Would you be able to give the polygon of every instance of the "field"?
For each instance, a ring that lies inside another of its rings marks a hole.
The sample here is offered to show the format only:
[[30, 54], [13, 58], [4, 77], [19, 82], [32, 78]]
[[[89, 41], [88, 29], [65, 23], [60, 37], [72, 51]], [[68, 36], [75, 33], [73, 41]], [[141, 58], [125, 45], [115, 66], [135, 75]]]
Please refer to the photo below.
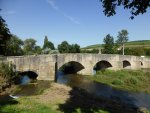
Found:
[[[140, 40], [138, 41], [131, 41], [126, 43], [125, 46], [127, 48], [134, 48], [139, 47], [150, 48], [150, 40]], [[96, 45], [92, 45], [82, 48], [83, 49], [98, 49], [103, 47], [103, 44], [94, 44]]]

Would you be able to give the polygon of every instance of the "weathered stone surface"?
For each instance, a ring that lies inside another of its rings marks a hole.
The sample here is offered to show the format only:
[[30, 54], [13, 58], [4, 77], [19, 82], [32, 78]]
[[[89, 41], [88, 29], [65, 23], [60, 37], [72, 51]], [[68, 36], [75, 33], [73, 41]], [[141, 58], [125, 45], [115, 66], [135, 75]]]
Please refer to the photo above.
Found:
[[[50, 55], [39, 55], [21, 56], [15, 56], [7, 57], [7, 59], [5, 60], [14, 65], [16, 71], [24, 72], [25, 71], [32, 71], [38, 74], [38, 79], [43, 80], [54, 80], [55, 78], [55, 71], [56, 71], [62, 66], [67, 63], [71, 61], [74, 61], [79, 63], [85, 68], [78, 73], [82, 74], [89, 75], [93, 74], [93, 68], [96, 64], [97, 63], [101, 61], [106, 61], [112, 65], [113, 66], [108, 69], [118, 70], [124, 68], [136, 70], [138, 70], [142, 68], [150, 68], [150, 59], [148, 58], [143, 58], [136, 56], [124, 55], [106, 54], [54, 54]], [[123, 62], [126, 62], [131, 65], [124, 67], [123, 66]], [[57, 65], [56, 67], [56, 63], [57, 61]]]

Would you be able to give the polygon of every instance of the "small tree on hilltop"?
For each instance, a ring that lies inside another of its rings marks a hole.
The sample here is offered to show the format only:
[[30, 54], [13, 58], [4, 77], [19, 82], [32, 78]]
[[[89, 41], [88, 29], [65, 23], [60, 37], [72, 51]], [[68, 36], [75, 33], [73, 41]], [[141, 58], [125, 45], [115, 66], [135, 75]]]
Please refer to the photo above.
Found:
[[110, 37], [110, 34], [106, 35], [106, 36], [103, 41], [104, 41], [104, 47], [103, 52], [106, 54], [113, 54], [114, 52], [113, 48], [114, 46], [114, 39], [111, 35]]
[[123, 45], [122, 46], [122, 51], [123, 49], [122, 53], [124, 56], [124, 45], [128, 40], [128, 34], [129, 34], [127, 30], [122, 30], [119, 32], [118, 33], [117, 39], [118, 38], [116, 41], [116, 43]]

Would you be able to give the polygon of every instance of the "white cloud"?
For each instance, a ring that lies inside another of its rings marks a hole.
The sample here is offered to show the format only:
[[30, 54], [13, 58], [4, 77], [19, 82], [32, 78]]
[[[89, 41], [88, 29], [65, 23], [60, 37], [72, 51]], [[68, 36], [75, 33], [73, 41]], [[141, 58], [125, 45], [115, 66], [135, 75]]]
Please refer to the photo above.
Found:
[[54, 1], [52, 0], [47, 0], [48, 3], [53, 9], [58, 10], [60, 9], [56, 6]]
[[47, 0], [47, 2], [51, 7], [62, 15], [66, 18], [72, 22], [76, 24], [80, 24], [79, 20], [78, 22], [74, 17], [68, 15], [61, 11], [57, 5], [55, 4], [54, 0]]
[[0, 14], [5, 15], [11, 15], [17, 13], [15, 11], [11, 10], [9, 11], [1, 11]]
[[64, 15], [64, 16], [74, 23], [76, 24], [80, 24], [81, 23], [74, 18], [70, 16], [66, 15]]

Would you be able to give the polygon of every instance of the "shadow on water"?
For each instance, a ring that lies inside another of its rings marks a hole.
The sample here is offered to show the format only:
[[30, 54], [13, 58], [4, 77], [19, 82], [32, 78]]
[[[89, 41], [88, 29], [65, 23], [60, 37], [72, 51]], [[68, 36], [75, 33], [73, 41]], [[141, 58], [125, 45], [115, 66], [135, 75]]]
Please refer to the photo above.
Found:
[[110, 113], [143, 113], [138, 110], [142, 108], [150, 109], [150, 96], [149, 94], [141, 93], [135, 93], [121, 90], [115, 89], [105, 84], [90, 81], [86, 79], [81, 75], [71, 74], [73, 75], [62, 75], [58, 76], [58, 78], [57, 82], [62, 84], [66, 84], [74, 88], [70, 91], [70, 97], [66, 102], [65, 104], [62, 104], [59, 106], [60, 110], [67, 112], [67, 113], [76, 111], [77, 108], [81, 108], [79, 109], [84, 113], [92, 113], [97, 111], [100, 109], [108, 111]]
[[89, 93], [86, 91], [82, 89], [76, 88], [75, 87], [70, 91], [69, 95], [70, 93], [70, 98], [67, 100], [65, 104], [60, 104], [59, 106], [59, 110], [60, 110], [66, 113], [70, 113], [77, 112], [79, 110], [81, 111], [79, 112], [86, 113], [97, 113], [97, 112], [101, 113], [100, 110], [107, 111], [109, 113], [143, 113], [139, 111], [138, 108], [131, 106], [130, 106], [119, 101], [107, 99], [108, 98], [98, 98], [94, 95]]

